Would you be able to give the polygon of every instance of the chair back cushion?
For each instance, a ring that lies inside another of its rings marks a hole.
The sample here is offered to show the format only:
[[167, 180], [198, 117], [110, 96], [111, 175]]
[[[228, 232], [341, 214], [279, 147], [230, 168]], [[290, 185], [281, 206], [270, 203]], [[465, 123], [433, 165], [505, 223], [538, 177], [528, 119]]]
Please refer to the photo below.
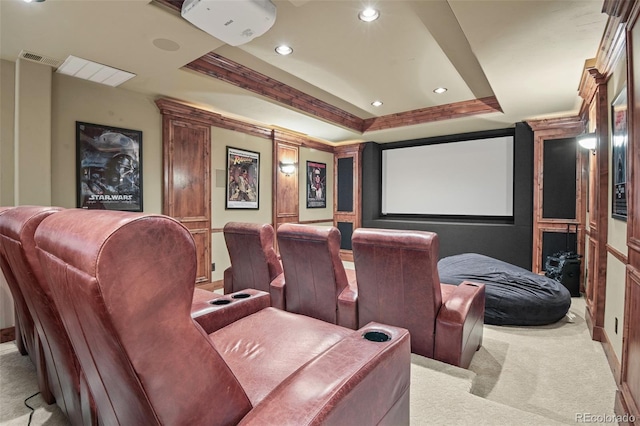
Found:
[[432, 232], [360, 228], [353, 232], [352, 245], [358, 285], [358, 318], [360, 327], [371, 321], [375, 321], [391, 325], [401, 326], [409, 330], [411, 337], [412, 352], [433, 357], [435, 329], [435, 320], [442, 303], [442, 298], [437, 267], [439, 244], [438, 235]]
[[[22, 355], [28, 354], [35, 366], [36, 363], [34, 345], [34, 336], [35, 330], [33, 320], [19, 285], [14, 275], [7, 262], [2, 250], [2, 246], [0, 243], [0, 268], [11, 293], [14, 302], [15, 316], [15, 328], [16, 342]], [[2, 214], [13, 207], [0, 207], [0, 223], [2, 220]]]
[[0, 245], [6, 257], [8, 265], [23, 295], [34, 322], [44, 356], [49, 390], [55, 398], [57, 404], [67, 416], [73, 424], [82, 424], [82, 409], [80, 385], [81, 371], [73, 348], [54, 301], [51, 289], [43, 274], [36, 252], [34, 237], [36, 230], [43, 220], [62, 209], [51, 207], [29, 206], [20, 206], [9, 210], [0, 216]]
[[335, 227], [315, 226], [296, 224], [283, 224], [278, 229], [277, 234], [278, 244], [282, 260], [286, 282], [285, 290], [286, 310], [292, 312], [309, 316], [335, 324], [337, 320], [337, 297], [348, 284], [348, 279], [339, 255], [341, 235], [339, 230]]
[[96, 401], [101, 422], [105, 424], [235, 424], [251, 409], [250, 404], [243, 390], [204, 332], [192, 319], [190, 315], [196, 272], [195, 244], [189, 232], [175, 220], [164, 216], [112, 211], [72, 209], [63, 211], [46, 219], [36, 231], [36, 241], [40, 260], [52, 287], [64, 321]]
[[233, 287], [231, 292], [252, 288], [266, 292], [270, 292], [270, 284], [273, 279], [282, 272], [282, 267], [275, 251], [274, 246], [275, 234], [273, 228], [270, 224], [264, 224], [229, 222], [224, 227], [223, 231], [231, 262]]

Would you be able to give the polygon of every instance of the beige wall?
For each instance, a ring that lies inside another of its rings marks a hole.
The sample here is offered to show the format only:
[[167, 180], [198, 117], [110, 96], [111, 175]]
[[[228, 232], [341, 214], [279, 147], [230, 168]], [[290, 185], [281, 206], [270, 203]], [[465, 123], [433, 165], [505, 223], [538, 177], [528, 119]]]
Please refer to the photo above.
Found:
[[[50, 148], [44, 153], [31, 146], [21, 154], [23, 158], [46, 158], [46, 177], [29, 183], [30, 188], [46, 188], [52, 205], [68, 208], [76, 207], [76, 121], [86, 122], [142, 131], [143, 208], [146, 213], [162, 213], [162, 119], [153, 97], [117, 88], [113, 88], [55, 73], [47, 66], [51, 80], [50, 89], [37, 86], [37, 90], [25, 90], [29, 98], [37, 98], [38, 91], [50, 104], [49, 116], [37, 121], [50, 127]], [[272, 144], [270, 140], [224, 129], [213, 127], [211, 135], [212, 215], [211, 228], [220, 230], [228, 221], [242, 221], [260, 223], [272, 223]], [[259, 210], [225, 210], [226, 146], [228, 146], [260, 152]], [[14, 206], [13, 183], [14, 171], [13, 150], [15, 63], [2, 61], [1, 75], [2, 90], [1, 105], [2, 129], [0, 145], [0, 202]], [[333, 154], [302, 147], [300, 151], [300, 164], [303, 169], [307, 160], [327, 163], [327, 209], [306, 209], [306, 181], [304, 173], [300, 174], [300, 220], [313, 220], [332, 219], [333, 193]], [[216, 265], [211, 277], [213, 281], [222, 280], [224, 271], [230, 264], [222, 232], [212, 232], [211, 261]], [[12, 300], [0, 276], [0, 294], [3, 314], [0, 318], [0, 329], [13, 325]]]
[[15, 93], [15, 63], [4, 60], [0, 60], [0, 206], [10, 206], [14, 204], [14, 150], [13, 146], [14, 140], [14, 116]]
[[[626, 265], [608, 253], [607, 259], [605, 312], [604, 327], [607, 336], [619, 361], [621, 361], [622, 351], [622, 338], [624, 323], [625, 272]], [[612, 179], [613, 167], [609, 167], [608, 187], [609, 191], [608, 198], [608, 229], [607, 244], [622, 253], [627, 255], [627, 222], [612, 218]], [[623, 57], [616, 65], [615, 69], [608, 83], [609, 106], [624, 87], [626, 80], [626, 61]], [[611, 143], [609, 149], [609, 157], [611, 160]], [[617, 333], [615, 327], [616, 318], [618, 322]], [[607, 122], [611, 123], [611, 115]], [[608, 139], [612, 142], [612, 136]], [[611, 136], [611, 128], [609, 130]]]
[[14, 155], [15, 160], [14, 179], [14, 205], [51, 205], [51, 101], [52, 67], [20, 59], [16, 62], [15, 86]]
[[[236, 221], [256, 223], [272, 223], [272, 157], [272, 144], [271, 140], [212, 126], [211, 133], [211, 172], [212, 178], [211, 211], [212, 229], [221, 229], [228, 221]], [[225, 209], [226, 163], [226, 146], [258, 152], [260, 154], [259, 163], [259, 210]], [[215, 263], [215, 269], [212, 273], [212, 281], [222, 280], [224, 270], [231, 265], [222, 232], [212, 232], [211, 261]]]
[[[14, 182], [13, 176], [14, 166], [14, 151], [13, 147], [14, 135], [14, 125], [15, 63], [1, 59], [0, 64], [0, 206], [13, 206]], [[14, 325], [14, 313], [13, 300], [4, 276], [0, 273], [0, 330]]]
[[68, 208], [76, 207], [76, 121], [98, 124], [142, 131], [142, 166], [143, 208], [146, 213], [162, 213], [162, 132], [161, 115], [152, 97], [118, 88], [114, 88], [64, 75], [54, 74], [52, 104], [52, 205]]

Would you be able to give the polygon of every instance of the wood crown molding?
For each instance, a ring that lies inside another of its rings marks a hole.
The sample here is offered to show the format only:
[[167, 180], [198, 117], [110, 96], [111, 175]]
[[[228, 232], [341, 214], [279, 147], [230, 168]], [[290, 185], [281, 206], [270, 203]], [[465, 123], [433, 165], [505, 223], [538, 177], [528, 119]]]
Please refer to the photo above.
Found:
[[549, 130], [557, 130], [564, 131], [568, 133], [574, 133], [579, 134], [583, 132], [585, 123], [577, 116], [568, 116], [570, 117], [551, 118], [547, 119], [533, 120], [526, 121], [534, 132], [537, 132]]
[[377, 117], [362, 119], [330, 104], [224, 57], [211, 52], [184, 66], [192, 70], [221, 80], [329, 122], [362, 133], [369, 131], [381, 130], [443, 120], [497, 112], [503, 112], [495, 96], [425, 108]]
[[[215, 53], [211, 52], [184, 66], [192, 70], [223, 81], [288, 106], [302, 112], [342, 127], [356, 131], [362, 134], [366, 132], [400, 127], [498, 112], [503, 112], [495, 96], [441, 105], [365, 119], [360, 118], [350, 113], [292, 87]], [[176, 12], [180, 12], [184, 0], [153, 0], [158, 4]]]
[[267, 139], [277, 138], [284, 141], [306, 147], [332, 153], [334, 150], [334, 146], [330, 145], [311, 139], [306, 135], [284, 130], [254, 124], [235, 119], [175, 100], [166, 98], [161, 98], [154, 101], [162, 114], [175, 117], [194, 122], [244, 133]]

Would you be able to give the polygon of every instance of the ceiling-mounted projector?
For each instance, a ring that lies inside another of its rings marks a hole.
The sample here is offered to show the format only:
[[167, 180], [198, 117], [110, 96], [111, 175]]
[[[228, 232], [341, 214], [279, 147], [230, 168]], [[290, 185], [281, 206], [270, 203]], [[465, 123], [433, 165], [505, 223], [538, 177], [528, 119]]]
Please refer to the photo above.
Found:
[[232, 46], [237, 46], [249, 42], [254, 38], [262, 35], [274, 25], [276, 16], [276, 6], [269, 0], [185, 0], [181, 12], [182, 17], [197, 27], [209, 34]]

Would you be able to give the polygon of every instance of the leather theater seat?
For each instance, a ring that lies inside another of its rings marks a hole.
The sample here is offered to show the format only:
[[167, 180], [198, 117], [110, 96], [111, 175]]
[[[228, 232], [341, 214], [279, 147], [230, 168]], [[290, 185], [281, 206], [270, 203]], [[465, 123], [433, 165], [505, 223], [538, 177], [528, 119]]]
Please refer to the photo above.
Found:
[[285, 294], [287, 311], [305, 315], [353, 329], [358, 329], [357, 305], [358, 293], [355, 271], [345, 269], [340, 258], [340, 247], [341, 235], [339, 230], [332, 226], [315, 226], [299, 224], [282, 224], [277, 231], [277, 239], [286, 279]]
[[[74, 209], [52, 215], [42, 222], [35, 235], [39, 260], [54, 291], [54, 296], [98, 407], [99, 423], [111, 425], [156, 424], [176, 425], [353, 424], [409, 424], [410, 345], [408, 332], [402, 328], [372, 323], [355, 331], [314, 319], [258, 304], [231, 322], [207, 321], [215, 330], [208, 334], [191, 315], [196, 268], [195, 244], [187, 229], [176, 221], [165, 216], [133, 213]], [[227, 307], [241, 306], [232, 296], [224, 295], [230, 301], [205, 315], [226, 317]], [[266, 301], [266, 293], [247, 289], [248, 301], [255, 296]], [[389, 339], [367, 339], [371, 334]]]
[[[10, 270], [0, 248], [0, 266], [12, 296], [14, 303], [14, 320], [16, 344], [21, 355], [29, 355], [33, 364], [36, 365], [35, 350], [35, 344], [34, 340], [35, 332], [34, 324], [21, 291]], [[0, 207], [0, 220], [3, 213], [13, 207]]]
[[437, 266], [439, 249], [438, 235], [431, 232], [360, 228], [353, 232], [352, 245], [359, 289], [358, 304], [360, 324], [370, 321], [377, 321], [406, 328], [410, 331], [412, 352], [427, 357], [465, 368], [469, 366], [473, 356], [482, 344], [485, 301], [485, 285], [465, 282], [457, 286], [440, 283]]
[[284, 287], [285, 282], [282, 265], [274, 248], [275, 234], [273, 227], [269, 224], [230, 222], [224, 226], [223, 231], [231, 263], [231, 266], [224, 271], [224, 293], [228, 294], [250, 288], [267, 292], [271, 295], [271, 305], [285, 310]]
[[44, 275], [37, 257], [34, 238], [35, 230], [44, 219], [62, 210], [57, 207], [20, 206], [9, 210], [0, 216], [0, 251], [6, 256], [8, 269], [4, 274], [11, 276], [20, 288], [30, 313], [33, 318], [39, 344], [37, 370], [40, 390], [46, 402], [50, 404], [55, 401], [72, 425], [95, 424], [97, 418], [94, 405], [83, 374], [57, 308], [53, 301], [52, 290]]

